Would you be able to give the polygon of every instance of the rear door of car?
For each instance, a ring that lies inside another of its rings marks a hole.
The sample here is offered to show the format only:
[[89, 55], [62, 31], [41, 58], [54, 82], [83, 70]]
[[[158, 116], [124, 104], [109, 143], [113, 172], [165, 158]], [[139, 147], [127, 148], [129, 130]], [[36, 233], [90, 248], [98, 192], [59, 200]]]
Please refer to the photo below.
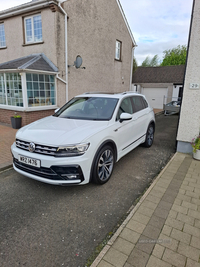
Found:
[[136, 122], [137, 126], [137, 138], [139, 138], [145, 135], [146, 133], [149, 122], [148, 119], [149, 110], [148, 105], [145, 99], [141, 96], [132, 96], [131, 98], [133, 106], [133, 112], [134, 112], [133, 116]]

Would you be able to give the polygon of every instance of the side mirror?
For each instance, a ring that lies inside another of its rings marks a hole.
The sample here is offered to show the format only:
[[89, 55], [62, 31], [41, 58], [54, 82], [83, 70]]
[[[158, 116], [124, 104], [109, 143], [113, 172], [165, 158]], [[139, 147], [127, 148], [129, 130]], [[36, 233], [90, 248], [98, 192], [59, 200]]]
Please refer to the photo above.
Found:
[[57, 108], [54, 112], [54, 113], [58, 112], [60, 108]]
[[122, 123], [124, 121], [131, 120], [132, 119], [132, 115], [128, 113], [122, 113], [120, 116], [120, 123]]

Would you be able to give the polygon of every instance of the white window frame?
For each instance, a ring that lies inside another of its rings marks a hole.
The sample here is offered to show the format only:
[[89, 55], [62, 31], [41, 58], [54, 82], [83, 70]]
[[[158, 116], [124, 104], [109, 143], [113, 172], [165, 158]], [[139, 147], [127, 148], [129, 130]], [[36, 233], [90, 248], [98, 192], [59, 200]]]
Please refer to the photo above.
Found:
[[0, 41], [0, 48], [5, 48], [6, 46], [6, 41], [5, 34], [5, 30], [4, 23], [0, 23], [0, 26], [3, 25], [3, 30], [5, 42], [5, 45], [1, 45], [1, 38]]
[[115, 53], [115, 59], [119, 61], [121, 61], [122, 46], [122, 42], [118, 40], [116, 40]]
[[[35, 41], [34, 28], [34, 20], [33, 22], [34, 17], [39, 16], [41, 17], [41, 28], [42, 26], [42, 19], [41, 14], [36, 14], [31, 16], [25, 17], [24, 16], [24, 21], [25, 37], [25, 44], [38, 43], [42, 42], [43, 40], [43, 36], [42, 34], [42, 39], [38, 41]], [[31, 19], [31, 26], [32, 34], [31, 38], [32, 37], [30, 41], [27, 40], [27, 30], [26, 21], [29, 19]]]
[[[26, 96], [27, 100], [28, 108], [36, 107], [40, 107], [55, 106], [57, 102], [56, 95], [56, 78], [55, 74], [50, 74], [44, 73], [46, 74], [34, 73], [26, 73]], [[44, 96], [42, 96], [34, 97], [33, 93], [37, 90], [38, 94], [41, 92], [41, 88], [40, 87], [42, 83], [44, 86], [42, 90], [44, 94]], [[28, 103], [28, 91], [32, 93], [32, 97], [29, 99], [33, 101], [33, 103]], [[39, 75], [43, 76], [44, 79], [43, 80], [39, 80]], [[50, 76], [52, 76], [54, 77], [54, 81], [50, 81]], [[27, 75], [31, 75], [31, 79], [27, 80]], [[28, 89], [27, 86], [28, 82], [31, 86], [32, 87]], [[34, 82], [38, 86], [36, 90], [34, 87]], [[51, 86], [53, 83], [54, 90], [51, 90]], [[47, 101], [50, 103], [51, 101], [53, 102], [54, 100], [54, 104], [48, 104]], [[37, 79], [38, 80], [34, 80], [34, 75], [36, 75]], [[38, 103], [36, 104], [35, 102], [37, 98]], [[48, 91], [50, 95], [46, 96]], [[49, 85], [49, 89], [45, 88]], [[42, 105], [40, 101], [44, 101]], [[47, 82], [46, 78], [48, 78], [49, 79]], [[54, 97], [51, 95], [54, 94]]]
[[7, 109], [7, 110], [28, 111], [36, 111], [45, 110], [56, 109], [57, 107], [57, 98], [58, 100], [57, 93], [57, 86], [56, 77], [55, 73], [45, 72], [33, 72], [30, 74], [39, 74], [52, 75], [56, 78], [54, 78], [54, 83], [55, 89], [54, 87], [55, 97], [55, 103], [52, 105], [48, 105], [34, 106], [30, 107], [28, 104], [27, 87], [26, 74], [27, 74], [26, 72], [22, 72], [21, 74], [20, 72], [22, 89], [23, 106], [8, 105], [8, 93], [7, 82], [6, 73], [3, 73], [4, 80], [3, 80], [6, 99], [6, 103], [4, 104], [0, 104], [0, 108]]

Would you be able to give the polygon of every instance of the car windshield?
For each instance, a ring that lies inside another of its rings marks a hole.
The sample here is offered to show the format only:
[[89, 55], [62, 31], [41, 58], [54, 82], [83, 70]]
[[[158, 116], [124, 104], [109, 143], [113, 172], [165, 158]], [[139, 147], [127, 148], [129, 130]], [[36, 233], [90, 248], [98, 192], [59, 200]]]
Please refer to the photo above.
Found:
[[117, 98], [97, 97], [76, 97], [71, 100], [54, 114], [54, 116], [62, 118], [74, 119], [91, 120], [110, 120], [112, 116], [118, 101], [118, 99]]

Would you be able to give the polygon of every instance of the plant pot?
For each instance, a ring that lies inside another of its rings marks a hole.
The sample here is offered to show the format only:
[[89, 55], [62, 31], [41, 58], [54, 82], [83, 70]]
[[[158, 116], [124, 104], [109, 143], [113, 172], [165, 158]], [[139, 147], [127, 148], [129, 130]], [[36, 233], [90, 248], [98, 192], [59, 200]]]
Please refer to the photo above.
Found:
[[11, 117], [11, 122], [12, 128], [17, 129], [21, 128], [21, 119], [23, 118], [17, 118]]
[[196, 152], [193, 152], [193, 158], [197, 160], [200, 160], [200, 150], [196, 150]]

